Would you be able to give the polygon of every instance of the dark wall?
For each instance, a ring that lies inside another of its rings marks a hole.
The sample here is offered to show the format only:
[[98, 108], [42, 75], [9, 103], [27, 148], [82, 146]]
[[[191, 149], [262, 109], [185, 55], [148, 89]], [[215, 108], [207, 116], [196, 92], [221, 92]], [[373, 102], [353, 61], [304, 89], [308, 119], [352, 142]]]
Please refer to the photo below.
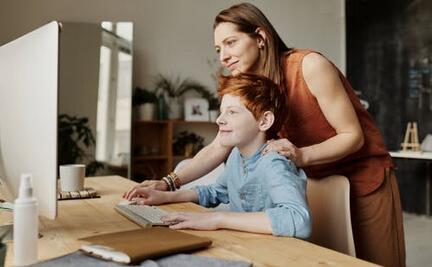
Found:
[[[347, 31], [347, 75], [355, 88], [363, 93], [361, 97], [369, 101], [370, 105], [369, 111], [374, 117], [385, 138], [386, 144], [389, 150], [399, 150], [405, 133], [406, 126], [408, 121], [417, 121], [419, 126], [419, 134], [420, 142], [428, 133], [432, 133], [432, 104], [428, 95], [420, 90], [430, 90], [432, 78], [432, 0], [346, 0]], [[426, 170], [425, 162], [412, 160], [399, 160], [395, 161], [404, 210], [419, 213], [424, 213]], [[420, 101], [420, 94], [424, 98]]]

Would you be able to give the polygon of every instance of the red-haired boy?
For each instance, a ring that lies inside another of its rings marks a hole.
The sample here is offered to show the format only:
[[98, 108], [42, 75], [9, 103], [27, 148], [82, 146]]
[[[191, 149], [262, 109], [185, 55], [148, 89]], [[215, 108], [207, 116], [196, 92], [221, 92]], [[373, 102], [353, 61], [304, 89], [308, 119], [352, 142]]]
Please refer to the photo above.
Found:
[[305, 196], [306, 186], [306, 176], [303, 170], [299, 169], [288, 159], [274, 152], [263, 155], [261, 151], [265, 148], [267, 140], [275, 138], [286, 118], [286, 113], [285, 95], [272, 81], [262, 76], [250, 74], [243, 74], [233, 77], [221, 77], [218, 93], [222, 100], [220, 109], [221, 113], [217, 120], [219, 127], [218, 139], [222, 146], [234, 147], [228, 158], [224, 172], [213, 185], [198, 186], [193, 189], [170, 192], [165, 192], [144, 188], [138, 189], [139, 203], [151, 205], [174, 202], [182, 202], [191, 201], [207, 207], [214, 207], [222, 203], [230, 204], [230, 212], [186, 213], [174, 213], [164, 217], [163, 221], [176, 224], [169, 226], [175, 229], [183, 229], [188, 228], [201, 230], [232, 229], [260, 233], [267, 233], [279, 236], [292, 236], [305, 239], [311, 235], [311, 219]]

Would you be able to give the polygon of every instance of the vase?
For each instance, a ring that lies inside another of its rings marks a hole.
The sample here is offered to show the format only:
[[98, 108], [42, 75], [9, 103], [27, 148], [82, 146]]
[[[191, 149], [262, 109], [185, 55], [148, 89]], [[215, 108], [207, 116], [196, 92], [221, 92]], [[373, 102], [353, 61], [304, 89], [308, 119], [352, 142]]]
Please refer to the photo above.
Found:
[[146, 103], [139, 106], [138, 107], [138, 120], [143, 120], [147, 121], [155, 119], [154, 118], [155, 108], [155, 104], [153, 103]]
[[168, 114], [168, 118], [172, 120], [177, 120], [181, 119], [182, 115], [182, 106], [180, 103], [178, 98], [174, 97], [169, 97], [167, 102], [168, 102], [169, 113]]

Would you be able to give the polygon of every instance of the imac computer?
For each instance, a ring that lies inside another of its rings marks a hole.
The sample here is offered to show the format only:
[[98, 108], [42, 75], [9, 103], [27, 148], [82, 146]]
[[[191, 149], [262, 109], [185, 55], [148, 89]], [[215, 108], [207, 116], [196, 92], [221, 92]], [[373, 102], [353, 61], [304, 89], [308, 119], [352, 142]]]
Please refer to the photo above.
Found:
[[57, 212], [57, 127], [58, 105], [58, 73], [60, 24], [56, 22], [51, 22], [6, 44], [0, 46], [0, 177], [2, 186], [6, 185], [13, 198], [17, 197], [21, 174], [27, 173], [32, 175], [34, 192], [39, 204], [39, 214], [50, 219], [55, 219]]

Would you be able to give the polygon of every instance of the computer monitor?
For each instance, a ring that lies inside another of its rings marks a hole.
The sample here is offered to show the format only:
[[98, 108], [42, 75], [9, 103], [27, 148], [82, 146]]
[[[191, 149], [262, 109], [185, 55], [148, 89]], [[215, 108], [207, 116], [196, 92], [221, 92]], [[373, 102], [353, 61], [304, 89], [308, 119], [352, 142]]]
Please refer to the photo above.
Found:
[[34, 193], [39, 202], [39, 214], [50, 219], [55, 219], [57, 212], [57, 127], [58, 105], [58, 84], [59, 36], [60, 28], [58, 22], [51, 22], [0, 47], [0, 166], [3, 170], [1, 178], [15, 198], [18, 193], [21, 174], [28, 173], [32, 174], [33, 178]]

